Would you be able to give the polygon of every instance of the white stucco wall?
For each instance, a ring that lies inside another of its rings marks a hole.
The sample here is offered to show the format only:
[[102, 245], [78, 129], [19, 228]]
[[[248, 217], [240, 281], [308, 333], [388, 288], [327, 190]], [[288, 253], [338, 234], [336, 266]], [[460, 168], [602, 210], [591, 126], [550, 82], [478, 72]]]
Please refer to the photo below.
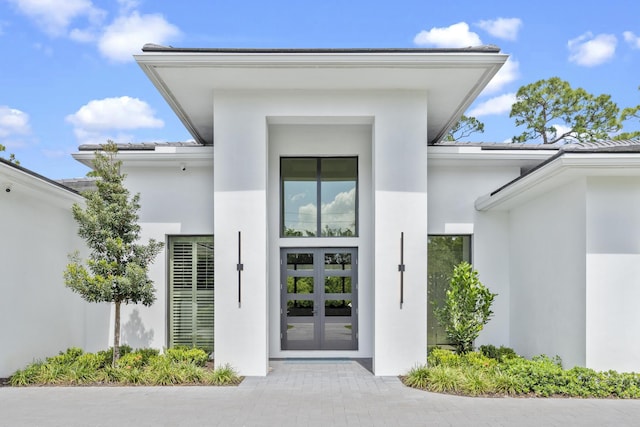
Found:
[[[64, 285], [63, 273], [68, 261], [67, 255], [77, 250], [85, 251], [84, 243], [77, 235], [77, 227], [71, 213], [71, 204], [83, 201], [79, 196], [29, 175], [0, 165], [0, 181], [4, 186], [0, 194], [0, 290], [2, 294], [0, 301], [0, 377], [8, 376], [32, 361], [55, 355], [71, 346], [81, 347], [88, 352], [106, 348], [108, 329], [108, 304], [88, 304]], [[4, 191], [7, 184], [11, 184], [11, 192]]]
[[499, 296], [495, 298], [492, 308], [494, 315], [482, 331], [475, 344], [509, 345], [509, 304], [510, 298], [508, 265], [510, 258], [508, 228], [508, 213], [503, 211], [479, 212], [475, 210], [474, 203], [477, 198], [498, 188], [518, 176], [521, 170], [517, 165], [501, 166], [494, 163], [484, 166], [480, 160], [466, 160], [454, 165], [438, 165], [436, 161], [432, 161], [429, 168], [428, 201], [428, 234], [472, 234], [472, 261], [482, 283]]
[[[121, 152], [123, 163], [122, 171], [127, 174], [124, 184], [132, 194], [141, 193], [139, 223], [141, 227], [141, 242], [145, 243], [151, 238], [165, 243], [165, 247], [149, 268], [149, 277], [154, 281], [157, 299], [151, 307], [145, 307], [141, 304], [122, 305], [121, 314], [121, 341], [135, 348], [150, 347], [161, 349], [168, 346], [168, 254], [166, 245], [169, 235], [213, 235], [213, 169], [212, 148], [207, 148], [182, 150], [178, 148], [174, 153], [137, 154]], [[136, 159], [136, 157], [155, 156], [155, 161]], [[185, 151], [189, 152], [188, 158], [184, 158]], [[114, 335], [110, 331], [110, 341]], [[113, 326], [113, 315], [110, 322]]]
[[[360, 298], [362, 343], [359, 355], [373, 354], [376, 374], [383, 375], [403, 373], [426, 357], [426, 306], [417, 302], [426, 300], [426, 127], [426, 94], [418, 92], [365, 91], [222, 91], [214, 93], [215, 174], [214, 178], [216, 247], [216, 324], [234, 327], [216, 327], [216, 363], [232, 363], [244, 375], [265, 375], [271, 350], [278, 356], [279, 336], [273, 330], [279, 306], [279, 244], [294, 244], [278, 241], [278, 211], [272, 211], [278, 202], [278, 193], [267, 187], [267, 178], [273, 171], [269, 166], [269, 124], [304, 124], [327, 125], [369, 121], [372, 127], [371, 156], [370, 164], [372, 185], [368, 188], [359, 184], [363, 203], [370, 199], [372, 210], [361, 210], [359, 248], [359, 282], [374, 287], [372, 294], [362, 293]], [[405, 308], [399, 308], [399, 240], [401, 231], [405, 231], [407, 272], [405, 278]], [[243, 232], [243, 305], [237, 307], [237, 231]], [[321, 155], [343, 154], [351, 150], [348, 146], [336, 148], [336, 154], [330, 146], [310, 149], [301, 141], [301, 152], [317, 151]], [[314, 243], [329, 246], [354, 246], [348, 238]], [[361, 320], [372, 319], [376, 319], [368, 326]], [[370, 238], [372, 244], [361, 244]], [[367, 229], [374, 230], [367, 237]]]
[[586, 179], [578, 178], [550, 191], [511, 210], [510, 215], [510, 317], [511, 321], [510, 344], [520, 354], [527, 357], [545, 353], [550, 356], [559, 355], [565, 367], [584, 366], [586, 361], [585, 346], [586, 326], [585, 322], [587, 297], [585, 287], [586, 273]]
[[637, 306], [640, 299], [640, 185], [640, 177], [589, 177], [587, 181], [587, 231], [586, 246], [587, 250], [586, 279], [586, 366], [599, 370], [640, 371], [640, 341], [637, 334], [640, 329], [640, 311]]

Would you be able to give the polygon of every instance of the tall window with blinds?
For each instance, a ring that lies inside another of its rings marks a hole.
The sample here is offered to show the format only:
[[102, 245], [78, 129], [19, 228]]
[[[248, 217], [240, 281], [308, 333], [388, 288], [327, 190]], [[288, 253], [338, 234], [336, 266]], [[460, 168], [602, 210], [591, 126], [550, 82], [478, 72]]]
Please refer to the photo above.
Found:
[[169, 347], [180, 345], [201, 348], [212, 353], [214, 347], [214, 245], [213, 236], [170, 236], [169, 244]]

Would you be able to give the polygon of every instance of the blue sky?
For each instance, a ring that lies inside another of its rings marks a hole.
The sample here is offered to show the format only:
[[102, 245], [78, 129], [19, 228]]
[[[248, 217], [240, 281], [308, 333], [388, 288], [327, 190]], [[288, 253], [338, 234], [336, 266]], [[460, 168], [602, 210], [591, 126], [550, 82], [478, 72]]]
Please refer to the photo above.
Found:
[[[214, 1], [52, 0], [0, 0], [0, 142], [21, 161], [22, 165], [51, 178], [83, 177], [88, 170], [69, 156], [84, 142], [104, 143], [108, 137], [119, 142], [186, 141], [191, 137], [131, 57], [147, 42], [183, 47], [451, 47], [494, 43], [511, 57], [506, 66], [468, 111], [486, 124], [486, 131], [472, 140], [504, 141], [521, 132], [508, 116], [514, 94], [520, 86], [555, 75], [596, 95], [607, 92], [620, 107], [640, 105], [640, 1], [624, 0], [567, 2], [540, 0], [533, 2], [505, 1], [402, 1], [374, 2], [325, 0], [321, 2], [283, 1]], [[640, 128], [637, 121], [626, 125], [626, 131]]]

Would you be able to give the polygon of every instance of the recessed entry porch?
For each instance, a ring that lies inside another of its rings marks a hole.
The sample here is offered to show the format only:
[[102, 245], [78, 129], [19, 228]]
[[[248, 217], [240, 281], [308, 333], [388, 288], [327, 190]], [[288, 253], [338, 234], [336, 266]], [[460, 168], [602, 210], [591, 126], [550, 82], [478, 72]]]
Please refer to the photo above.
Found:
[[371, 160], [372, 126], [370, 119], [357, 118], [357, 123], [347, 124], [343, 118], [339, 124], [284, 124], [282, 118], [269, 126], [269, 235], [270, 282], [269, 291], [269, 355], [270, 359], [303, 360], [368, 359], [372, 358], [373, 296], [371, 252], [372, 217], [361, 212], [371, 212]]

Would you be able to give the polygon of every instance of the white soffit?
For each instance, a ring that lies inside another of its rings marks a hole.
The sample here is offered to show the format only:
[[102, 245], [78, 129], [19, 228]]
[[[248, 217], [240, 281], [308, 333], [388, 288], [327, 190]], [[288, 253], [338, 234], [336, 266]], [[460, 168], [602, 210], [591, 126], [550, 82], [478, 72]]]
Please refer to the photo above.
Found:
[[293, 53], [252, 51], [248, 52], [173, 51], [167, 47], [167, 51], [151, 52], [135, 55], [135, 59], [197, 141], [207, 145], [213, 144], [213, 93], [219, 90], [307, 90], [311, 91], [344, 90], [395, 90], [424, 91], [428, 93], [428, 142], [436, 142], [445, 134], [506, 61], [507, 55], [496, 52], [463, 51], [445, 52], [406, 51], [402, 52], [317, 52]]

